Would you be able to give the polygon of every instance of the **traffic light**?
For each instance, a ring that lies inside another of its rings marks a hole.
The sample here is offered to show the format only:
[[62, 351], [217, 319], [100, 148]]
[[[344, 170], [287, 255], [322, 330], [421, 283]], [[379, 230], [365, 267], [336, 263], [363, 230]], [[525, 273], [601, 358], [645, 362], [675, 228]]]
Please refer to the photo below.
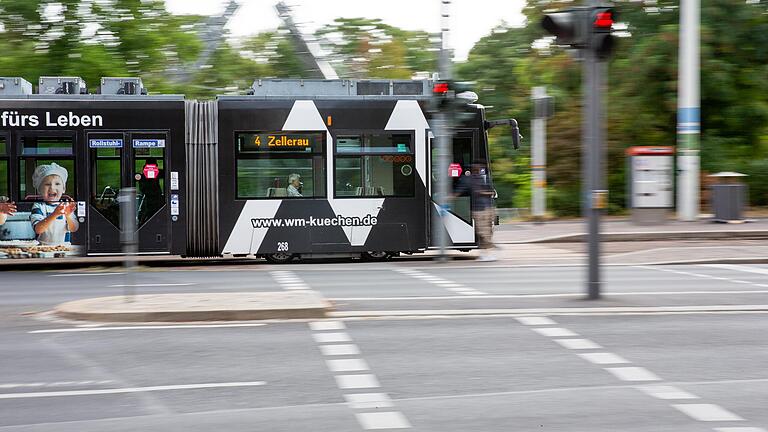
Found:
[[541, 23], [543, 28], [556, 38], [555, 44], [568, 46], [578, 49], [589, 49], [593, 51], [598, 59], [603, 60], [607, 59], [613, 51], [614, 41], [611, 31], [616, 15], [614, 8], [604, 6], [595, 7], [579, 7], [550, 13], [545, 15]]
[[466, 112], [466, 104], [473, 103], [477, 100], [477, 96], [471, 89], [474, 84], [473, 82], [461, 82], [446, 80], [444, 81], [436, 81], [433, 86], [433, 95], [430, 107], [431, 111], [436, 112], [447, 112], [459, 123], [470, 120], [475, 116], [475, 112]]
[[548, 31], [551, 35], [556, 36], [555, 44], [577, 48], [582, 48], [587, 46], [589, 40], [586, 26], [584, 25], [590, 11], [585, 8], [574, 8], [566, 10], [553, 12], [545, 15], [541, 23], [543, 28]]
[[590, 47], [599, 59], [607, 59], [612, 54], [614, 43], [614, 38], [611, 32], [615, 17], [615, 13], [613, 9], [609, 7], [597, 7], [592, 10], [590, 16], [591, 34], [590, 43]]

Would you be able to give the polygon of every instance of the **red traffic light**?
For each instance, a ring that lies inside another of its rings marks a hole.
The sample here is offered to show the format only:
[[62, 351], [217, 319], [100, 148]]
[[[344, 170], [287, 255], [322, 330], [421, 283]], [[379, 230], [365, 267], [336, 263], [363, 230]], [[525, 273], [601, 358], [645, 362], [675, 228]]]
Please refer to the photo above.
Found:
[[435, 94], [439, 94], [443, 95], [447, 93], [449, 90], [449, 84], [446, 82], [438, 82], [434, 84], [433, 89], [433, 93]]
[[599, 12], [595, 15], [594, 26], [595, 28], [604, 29], [610, 29], [614, 23], [612, 13], [609, 9], [609, 11]]

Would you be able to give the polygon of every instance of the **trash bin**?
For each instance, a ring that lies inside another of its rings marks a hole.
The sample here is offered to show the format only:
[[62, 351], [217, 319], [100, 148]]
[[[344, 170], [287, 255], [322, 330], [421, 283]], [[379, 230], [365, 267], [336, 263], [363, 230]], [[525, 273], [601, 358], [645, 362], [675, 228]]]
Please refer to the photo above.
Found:
[[742, 215], [747, 195], [747, 185], [739, 181], [740, 178], [748, 176], [746, 174], [731, 172], [721, 172], [707, 176], [716, 179], [716, 183], [711, 186], [711, 204], [714, 215], [714, 221], [719, 222], [740, 222], [744, 221]]

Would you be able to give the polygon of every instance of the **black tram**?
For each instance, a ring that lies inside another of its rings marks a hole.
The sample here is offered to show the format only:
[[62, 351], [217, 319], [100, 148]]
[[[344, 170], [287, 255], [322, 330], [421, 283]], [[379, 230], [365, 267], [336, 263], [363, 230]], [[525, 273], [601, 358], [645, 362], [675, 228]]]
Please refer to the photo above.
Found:
[[83, 81], [64, 78], [40, 78], [40, 93], [31, 95], [31, 86], [24, 86], [18, 77], [2, 79], [4, 94], [0, 95], [0, 195], [17, 204], [18, 213], [8, 219], [0, 229], [0, 239], [7, 245], [22, 245], [39, 237], [30, 224], [30, 215], [48, 207], [53, 212], [59, 204], [41, 195], [34, 173], [47, 173], [46, 167], [58, 167], [52, 172], [67, 177], [59, 202], [71, 201], [71, 218], [76, 218], [78, 227], [64, 239], [71, 252], [92, 255], [121, 254], [119, 197], [121, 188], [133, 187], [137, 189], [136, 213], [140, 253], [163, 254], [186, 254], [186, 213], [182, 207], [185, 193], [184, 96], [142, 96], [140, 80], [123, 78], [103, 79], [100, 94], [86, 94], [78, 84]]
[[87, 255], [120, 254], [119, 190], [128, 186], [137, 188], [136, 216], [140, 253], [192, 256], [257, 256], [281, 263], [299, 257], [342, 255], [381, 259], [398, 253], [420, 253], [434, 246], [434, 228], [445, 230], [452, 248], [466, 250], [476, 246], [469, 196], [456, 198], [449, 212], [439, 212], [431, 199], [432, 188], [441, 175], [450, 175], [455, 182], [468, 173], [472, 163], [482, 163], [490, 176], [487, 130], [494, 123], [486, 121], [483, 106], [468, 100], [461, 124], [455, 128], [450, 173], [438, 173], [427, 105], [432, 92], [430, 81], [257, 80], [247, 96], [221, 96], [214, 101], [185, 101], [183, 96], [145, 95], [139, 79], [103, 78], [98, 94], [84, 94], [81, 79], [41, 78], [38, 95], [17, 78], [4, 78], [0, 88], [0, 195], [18, 204], [19, 213], [0, 226], [0, 242], [35, 240], [29, 221], [49, 197], [41, 196], [32, 174], [41, 166], [62, 168], [69, 174], [61, 200], [73, 200], [71, 211], [81, 226], [71, 234], [70, 243]]

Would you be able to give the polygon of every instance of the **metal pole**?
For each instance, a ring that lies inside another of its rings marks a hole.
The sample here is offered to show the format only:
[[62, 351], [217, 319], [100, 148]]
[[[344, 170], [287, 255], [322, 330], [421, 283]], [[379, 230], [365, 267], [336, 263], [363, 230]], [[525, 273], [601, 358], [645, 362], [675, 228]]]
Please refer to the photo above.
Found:
[[[435, 200], [439, 207], [438, 218], [438, 223], [433, 224], [439, 248], [439, 261], [447, 260], [446, 248], [447, 244], [447, 231], [443, 224], [444, 207], [448, 204], [450, 196], [450, 188], [448, 174], [448, 169], [452, 143], [450, 116], [444, 112], [438, 112], [435, 116], [434, 126], [437, 145], [437, 161], [438, 179]], [[451, 80], [451, 62], [448, 42], [450, 31], [450, 25], [449, 21], [451, 0], [442, 0], [441, 15], [441, 45], [439, 61], [439, 70], [440, 80]]]
[[532, 182], [532, 196], [531, 200], [532, 214], [535, 219], [540, 219], [544, 217], [546, 212], [546, 114], [545, 110], [540, 107], [546, 99], [546, 87], [542, 86], [538, 86], [533, 88], [532, 98], [534, 103], [534, 115], [531, 126], [532, 134], [531, 156]]
[[[597, 58], [595, 51], [590, 48], [580, 50], [583, 55], [583, 91], [584, 103], [582, 141], [583, 173], [582, 173], [584, 197], [583, 209], [586, 215], [588, 228], [588, 261], [587, 298], [591, 300], [599, 299], [601, 295], [600, 254], [600, 220], [601, 214], [606, 205], [607, 193], [604, 180], [603, 165], [604, 141], [602, 103], [600, 96], [605, 68], [604, 62]], [[587, 0], [586, 4], [591, 7], [597, 4], [597, 0]]]
[[680, 9], [680, 41], [678, 91], [678, 127], [677, 131], [678, 151], [678, 192], [677, 197], [678, 219], [682, 221], [693, 221], [697, 219], [699, 214], [699, 192], [700, 150], [699, 146], [700, 130], [700, 65], [699, 52], [700, 0], [681, 0]]
[[134, 275], [136, 257], [138, 250], [138, 241], [136, 229], [137, 222], [136, 217], [136, 189], [132, 187], [121, 189], [119, 198], [121, 215], [121, 240], [124, 256], [124, 300], [132, 303], [135, 292]]

